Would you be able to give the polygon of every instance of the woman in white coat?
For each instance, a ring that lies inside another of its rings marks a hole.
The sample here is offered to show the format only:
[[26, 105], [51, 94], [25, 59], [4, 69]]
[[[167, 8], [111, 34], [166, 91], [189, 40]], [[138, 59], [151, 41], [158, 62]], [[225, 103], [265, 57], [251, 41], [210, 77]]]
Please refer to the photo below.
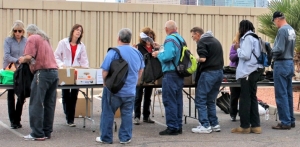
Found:
[[[55, 52], [55, 58], [57, 63], [59, 67], [70, 67], [74, 66], [89, 67], [89, 63], [85, 46], [81, 41], [83, 33], [83, 27], [79, 24], [75, 24], [72, 29], [68, 38], [64, 38], [59, 42]], [[62, 89], [62, 100], [64, 112], [66, 116], [67, 125], [71, 127], [75, 127], [76, 125], [74, 122], [75, 109], [78, 95], [79, 89]]]

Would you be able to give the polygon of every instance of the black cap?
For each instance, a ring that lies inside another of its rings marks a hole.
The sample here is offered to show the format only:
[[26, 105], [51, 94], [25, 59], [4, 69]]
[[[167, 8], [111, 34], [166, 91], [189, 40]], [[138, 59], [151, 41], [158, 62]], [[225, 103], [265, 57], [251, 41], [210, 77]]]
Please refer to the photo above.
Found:
[[273, 17], [272, 21], [274, 21], [274, 19], [279, 17], [283, 17], [284, 15], [282, 12], [278, 11], [277, 11], [273, 13]]

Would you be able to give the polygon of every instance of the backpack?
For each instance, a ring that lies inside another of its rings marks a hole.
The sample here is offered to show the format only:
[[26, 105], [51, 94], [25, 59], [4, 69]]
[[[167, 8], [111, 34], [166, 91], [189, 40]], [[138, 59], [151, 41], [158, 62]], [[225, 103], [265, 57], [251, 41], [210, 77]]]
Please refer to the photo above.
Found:
[[257, 59], [258, 63], [263, 65], [265, 67], [269, 67], [271, 65], [272, 57], [272, 49], [269, 42], [266, 42], [259, 37], [255, 34], [254, 33], [250, 33], [245, 36], [250, 35], [257, 39], [258, 39], [260, 46], [261, 50], [261, 54], [258, 58], [253, 52], [252, 50], [252, 53], [255, 57]]
[[21, 63], [23, 64], [20, 64], [16, 71], [14, 73], [14, 89], [15, 93], [18, 97], [19, 98], [24, 99], [28, 97], [30, 97], [31, 88], [31, 84], [34, 76], [30, 70], [29, 64], [25, 63]]
[[197, 60], [191, 53], [187, 46], [185, 41], [183, 42], [174, 34], [172, 34], [180, 43], [181, 48], [180, 57], [177, 67], [173, 61], [172, 61], [174, 66], [176, 67], [176, 70], [180, 77], [187, 77], [191, 76], [195, 71], [196, 73], [197, 67]]
[[223, 111], [225, 112], [223, 113], [229, 114], [230, 112], [230, 94], [227, 92], [221, 92], [222, 95], [218, 98], [216, 100], [216, 105]]
[[107, 52], [110, 50], [112, 50], [116, 51], [119, 56], [119, 59], [116, 59], [111, 62], [109, 71], [107, 76], [105, 80], [105, 84], [109, 91], [114, 94], [118, 93], [124, 85], [127, 78], [129, 69], [127, 61], [124, 60], [121, 55], [119, 49], [115, 48], [109, 48]]
[[145, 66], [144, 71], [141, 78], [141, 83], [137, 83], [143, 85], [141, 84], [148, 83], [155, 84], [155, 81], [162, 77], [163, 75], [162, 69], [160, 61], [156, 58], [155, 58], [150, 54], [152, 53], [146, 53], [145, 55], [144, 53], [144, 58]]

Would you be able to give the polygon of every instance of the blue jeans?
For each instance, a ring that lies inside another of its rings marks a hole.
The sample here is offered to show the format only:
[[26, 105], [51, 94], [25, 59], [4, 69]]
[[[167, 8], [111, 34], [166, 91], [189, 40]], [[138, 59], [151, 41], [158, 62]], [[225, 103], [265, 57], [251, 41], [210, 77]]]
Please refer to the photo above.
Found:
[[114, 121], [114, 115], [117, 109], [120, 108], [121, 116], [121, 123], [119, 131], [119, 140], [123, 142], [125, 142], [131, 139], [132, 137], [132, 130], [133, 126], [132, 119], [132, 115], [134, 104], [135, 96], [129, 97], [120, 97], [112, 95], [106, 87], [103, 88], [102, 103], [102, 112], [100, 118], [100, 133], [101, 140], [108, 143], [112, 143], [113, 141], [113, 129], [112, 129]]
[[218, 119], [216, 115], [216, 98], [219, 92], [223, 77], [223, 71], [221, 68], [220, 70], [206, 71], [201, 73], [196, 90], [195, 105], [195, 106], [198, 111], [198, 119], [202, 126], [206, 127], [206, 128], [210, 126], [214, 126], [218, 125]]
[[32, 130], [31, 136], [38, 138], [49, 137], [50, 137], [53, 130], [53, 126], [55, 110], [56, 102], [56, 92], [58, 84], [58, 74], [57, 70], [53, 69], [46, 69], [42, 70], [38, 70], [34, 75], [33, 82], [32, 80], [31, 86], [31, 90], [29, 104], [29, 109], [30, 127]]
[[293, 106], [293, 98], [292, 83], [292, 79], [294, 72], [294, 65], [293, 60], [280, 60], [274, 62], [273, 74], [274, 80], [275, 93], [276, 103], [278, 111], [279, 119], [283, 125], [290, 125], [295, 122]]
[[168, 72], [164, 74], [162, 81], [162, 98], [165, 109], [166, 122], [168, 129], [173, 130], [177, 130], [181, 128], [182, 128], [183, 105], [183, 97], [182, 93], [183, 83], [183, 78], [178, 76], [178, 75], [175, 71], [173, 72]]

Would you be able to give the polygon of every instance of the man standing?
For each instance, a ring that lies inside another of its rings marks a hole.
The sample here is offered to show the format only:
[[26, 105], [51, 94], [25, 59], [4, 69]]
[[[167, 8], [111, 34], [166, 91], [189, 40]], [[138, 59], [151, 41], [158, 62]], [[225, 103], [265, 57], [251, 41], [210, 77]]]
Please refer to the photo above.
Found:
[[168, 20], [165, 25], [165, 30], [167, 35], [164, 44], [164, 50], [156, 51], [152, 53], [153, 56], [158, 58], [162, 65], [162, 70], [164, 74], [162, 81], [162, 96], [163, 102], [165, 109], [167, 129], [158, 133], [161, 135], [175, 135], [182, 134], [182, 125], [183, 103], [182, 89], [183, 87], [183, 77], [180, 77], [176, 71], [176, 67], [174, 65], [178, 63], [180, 57], [180, 53], [182, 48], [179, 41], [175, 36], [179, 38], [182, 43], [183, 39], [177, 32], [177, 28], [176, 23], [172, 20]]
[[292, 83], [292, 79], [294, 72], [294, 65], [293, 60], [295, 44], [296, 35], [294, 30], [287, 22], [283, 13], [276, 11], [273, 15], [273, 22], [279, 29], [276, 36], [273, 51], [272, 49], [274, 63], [273, 72], [275, 92], [276, 103], [278, 111], [279, 119], [281, 122], [276, 126], [272, 126], [272, 129], [282, 129], [280, 130], [290, 129], [291, 127], [295, 127], [295, 121], [293, 107], [293, 98]]
[[109, 72], [111, 62], [116, 59], [119, 59], [117, 52], [111, 49], [107, 54], [101, 66], [103, 70], [102, 74], [104, 83], [103, 93], [102, 100], [102, 110], [100, 126], [100, 137], [96, 137], [96, 142], [112, 144], [113, 140], [113, 133], [112, 126], [113, 128], [114, 115], [117, 109], [120, 108], [121, 116], [121, 123], [119, 131], [119, 139], [121, 144], [126, 144], [131, 142], [132, 134], [132, 124], [133, 126], [132, 118], [132, 114], [134, 105], [136, 90], [136, 86], [138, 79], [141, 75], [143, 71], [144, 65], [143, 57], [140, 52], [136, 49], [130, 46], [132, 34], [131, 30], [127, 28], [119, 30], [118, 39], [118, 48], [122, 57], [128, 64], [128, 75], [124, 85], [121, 90], [117, 94], [113, 94], [109, 91], [105, 85], [106, 78]]
[[190, 30], [193, 40], [197, 42], [197, 52], [199, 56], [198, 62], [202, 63], [201, 64], [201, 69], [196, 71], [201, 73], [197, 84], [195, 101], [195, 105], [198, 111], [198, 119], [200, 124], [197, 128], [193, 128], [191, 132], [198, 133], [210, 133], [213, 131], [219, 132], [221, 130], [218, 121], [216, 114], [216, 98], [219, 92], [219, 89], [221, 85], [223, 77], [223, 67], [224, 63], [223, 56], [223, 52], [221, 44], [213, 35], [209, 30], [207, 33], [204, 33], [203, 28], [195, 27]]
[[29, 105], [29, 109], [30, 127], [32, 130], [31, 134], [24, 136], [24, 140], [32, 140], [43, 141], [46, 139], [50, 139], [53, 128], [54, 115], [56, 103], [56, 91], [58, 84], [58, 74], [57, 69], [58, 67], [56, 63], [53, 51], [49, 42], [49, 38], [44, 31], [40, 30], [36, 25], [30, 24], [27, 28], [28, 39], [27, 40], [24, 51], [24, 56], [20, 57], [19, 60], [20, 63], [29, 63], [32, 73], [34, 73], [34, 77], [31, 86], [31, 91]]

